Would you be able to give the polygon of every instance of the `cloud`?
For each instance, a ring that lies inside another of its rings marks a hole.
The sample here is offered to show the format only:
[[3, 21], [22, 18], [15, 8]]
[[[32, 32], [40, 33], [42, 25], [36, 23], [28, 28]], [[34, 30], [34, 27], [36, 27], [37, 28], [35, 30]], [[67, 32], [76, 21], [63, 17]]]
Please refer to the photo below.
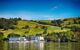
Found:
[[56, 9], [59, 7], [57, 6], [52, 7], [55, 9]]
[[54, 20], [54, 18], [50, 18], [47, 20]]
[[60, 6], [56, 5], [57, 6], [54, 6], [50, 9], [54, 10], [58, 9]]

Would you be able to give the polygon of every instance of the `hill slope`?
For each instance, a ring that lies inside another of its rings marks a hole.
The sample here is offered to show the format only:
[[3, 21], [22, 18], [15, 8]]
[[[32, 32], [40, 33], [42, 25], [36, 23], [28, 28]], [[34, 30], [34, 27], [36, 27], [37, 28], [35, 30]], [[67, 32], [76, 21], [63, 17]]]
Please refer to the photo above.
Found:
[[77, 18], [69, 18], [65, 19], [51, 20], [21, 20], [20, 18], [18, 19], [14, 18], [16, 19], [9, 19], [1, 18], [0, 21], [0, 38], [2, 38], [2, 33], [3, 33], [5, 38], [7, 38], [9, 34], [13, 33], [17, 34], [21, 36], [25, 36], [23, 35], [27, 36], [29, 35], [30, 36], [39, 35], [39, 34], [43, 36], [49, 36], [49, 38], [55, 40], [56, 42], [57, 38], [62, 38], [64, 35], [65, 40], [66, 38], [71, 40], [72, 39], [78, 39], [79, 41], [80, 37], [80, 18], [79, 17]]
[[64, 31], [69, 31], [69, 29], [65, 29], [61, 30], [61, 27], [54, 26], [48, 25], [40, 24], [36, 22], [23, 20], [19, 20], [18, 22], [17, 20], [17, 24], [13, 26], [17, 27], [14, 29], [10, 29], [6, 30], [0, 29], [0, 32], [3, 32], [6, 38], [8, 35], [8, 34], [12, 33], [19, 34], [22, 36], [25, 34], [26, 35], [30, 35], [43, 34], [43, 33], [45, 30], [46, 27], [47, 29], [46, 33], [47, 31], [46, 35], [47, 33], [60, 32], [64, 32], [62, 31], [66, 32]]

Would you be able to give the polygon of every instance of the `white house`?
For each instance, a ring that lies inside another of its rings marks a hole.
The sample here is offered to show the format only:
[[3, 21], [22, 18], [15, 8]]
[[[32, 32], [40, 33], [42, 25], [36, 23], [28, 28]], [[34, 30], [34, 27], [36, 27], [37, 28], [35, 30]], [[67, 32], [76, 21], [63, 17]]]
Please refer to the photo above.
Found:
[[8, 39], [10, 40], [8, 41], [19, 41], [21, 39], [17, 37], [12, 37]]
[[9, 41], [24, 41], [28, 40], [24, 37], [13, 37], [9, 38]]
[[40, 41], [44, 41], [44, 37], [40, 36], [34, 36], [36, 37], [32, 37], [31, 41], [37, 41], [35, 42]]
[[39, 41], [44, 41], [44, 37], [40, 36], [38, 38]]

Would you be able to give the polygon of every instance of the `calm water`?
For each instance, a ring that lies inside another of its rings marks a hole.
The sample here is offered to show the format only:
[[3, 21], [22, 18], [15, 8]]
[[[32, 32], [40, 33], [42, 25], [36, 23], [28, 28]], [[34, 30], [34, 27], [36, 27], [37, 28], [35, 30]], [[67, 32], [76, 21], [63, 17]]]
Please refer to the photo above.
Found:
[[59, 43], [45, 42], [16, 42], [10, 43], [12, 42], [7, 42], [3, 41], [5, 42], [0, 42], [0, 50], [80, 50], [80, 43]]

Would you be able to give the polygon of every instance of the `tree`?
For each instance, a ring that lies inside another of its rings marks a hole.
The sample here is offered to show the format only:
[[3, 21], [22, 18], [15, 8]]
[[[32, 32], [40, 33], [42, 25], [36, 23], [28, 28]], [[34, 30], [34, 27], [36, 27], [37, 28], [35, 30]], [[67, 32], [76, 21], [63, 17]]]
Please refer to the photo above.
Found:
[[58, 20], [54, 20], [50, 22], [55, 26], [62, 26], [60, 25], [64, 22], [59, 19]]
[[22, 29], [28, 29], [29, 27], [27, 24], [24, 28], [23, 26]]
[[38, 24], [37, 26], [36, 24], [35, 28], [39, 28]]
[[14, 27], [11, 27], [17, 23], [17, 21], [16, 21], [11, 18], [10, 19], [0, 18], [0, 29], [8, 30], [9, 29]]
[[46, 29], [46, 26], [41, 26], [42, 29]]
[[19, 34], [11, 33], [10, 34], [9, 33], [7, 37], [9, 38], [12, 37], [20, 37], [20, 35]]
[[4, 35], [1, 31], [0, 33], [0, 39], [1, 41], [4, 37]]
[[47, 34], [47, 30], [48, 32], [47, 28], [47, 26], [44, 30], [43, 34]]

